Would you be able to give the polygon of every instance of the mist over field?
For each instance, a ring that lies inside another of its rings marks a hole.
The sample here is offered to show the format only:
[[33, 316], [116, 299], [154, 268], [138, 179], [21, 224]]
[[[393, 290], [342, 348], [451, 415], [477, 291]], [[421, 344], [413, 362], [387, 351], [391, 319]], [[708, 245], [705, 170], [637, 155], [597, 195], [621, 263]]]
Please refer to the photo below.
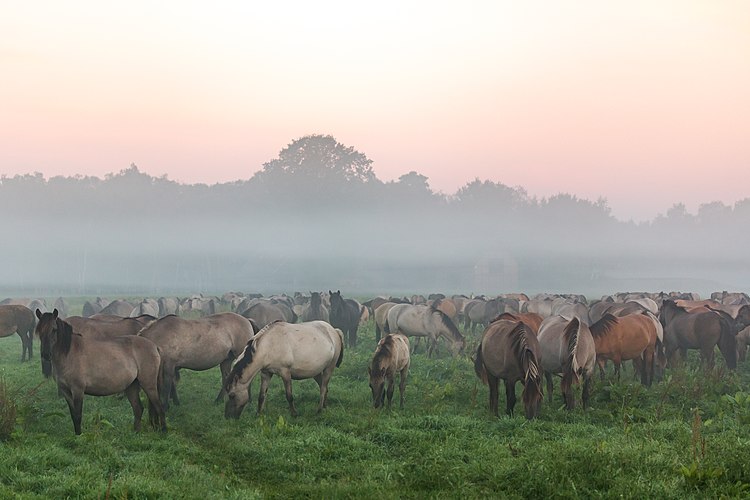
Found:
[[571, 291], [595, 295], [621, 290], [691, 290], [705, 294], [713, 290], [750, 288], [750, 273], [746, 253], [750, 243], [750, 197], [729, 207], [720, 202], [702, 205], [696, 213], [689, 213], [679, 201], [667, 212], [640, 224], [615, 219], [604, 199], [592, 201], [564, 193], [545, 199], [531, 198], [522, 188], [474, 179], [449, 196], [432, 190], [426, 177], [412, 171], [392, 183], [378, 180], [366, 155], [327, 136], [314, 135], [295, 140], [248, 180], [213, 185], [183, 184], [141, 173], [135, 165], [103, 178], [90, 177], [3, 176], [0, 180], [0, 208], [4, 227], [0, 256], [0, 293], [7, 295], [32, 295], [128, 293], [150, 295], [172, 292], [218, 292], [230, 290], [270, 292], [337, 288], [359, 294], [428, 292], [495, 293], [518, 291]]

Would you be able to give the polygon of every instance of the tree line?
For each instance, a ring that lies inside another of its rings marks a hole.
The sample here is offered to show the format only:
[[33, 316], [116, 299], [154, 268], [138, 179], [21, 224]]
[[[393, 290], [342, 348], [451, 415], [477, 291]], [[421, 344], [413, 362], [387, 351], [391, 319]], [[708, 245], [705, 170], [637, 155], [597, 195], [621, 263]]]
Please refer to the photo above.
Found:
[[171, 290], [274, 290], [332, 286], [357, 292], [445, 290], [484, 293], [524, 290], [603, 292], [617, 289], [710, 288], [750, 285], [750, 275], [743, 250], [750, 241], [750, 197], [731, 206], [718, 202], [704, 204], [692, 215], [682, 203], [644, 223], [616, 220], [604, 199], [592, 201], [565, 193], [538, 199], [521, 188], [475, 178], [451, 195], [433, 191], [426, 177], [412, 170], [393, 182], [377, 179], [368, 156], [325, 135], [311, 135], [294, 140], [247, 180], [214, 184], [185, 184], [141, 172], [136, 165], [104, 177], [21, 175], [0, 177], [0, 209], [5, 216], [5, 243], [0, 250], [0, 287], [10, 291], [47, 289], [85, 293], [114, 289], [144, 293]]

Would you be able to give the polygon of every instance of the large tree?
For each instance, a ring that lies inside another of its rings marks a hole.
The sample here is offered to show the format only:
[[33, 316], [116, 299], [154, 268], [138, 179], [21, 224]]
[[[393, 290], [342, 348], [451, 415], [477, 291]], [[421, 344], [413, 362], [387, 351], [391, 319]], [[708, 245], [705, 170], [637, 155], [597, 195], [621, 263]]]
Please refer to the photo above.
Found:
[[352, 147], [348, 147], [338, 142], [330, 135], [308, 135], [294, 141], [282, 149], [277, 158], [265, 163], [262, 170], [259, 174], [263, 177], [298, 177], [309, 181], [313, 179], [328, 181], [343, 181], [357, 183], [367, 183], [376, 179], [371, 166], [372, 162], [366, 155], [357, 151]]

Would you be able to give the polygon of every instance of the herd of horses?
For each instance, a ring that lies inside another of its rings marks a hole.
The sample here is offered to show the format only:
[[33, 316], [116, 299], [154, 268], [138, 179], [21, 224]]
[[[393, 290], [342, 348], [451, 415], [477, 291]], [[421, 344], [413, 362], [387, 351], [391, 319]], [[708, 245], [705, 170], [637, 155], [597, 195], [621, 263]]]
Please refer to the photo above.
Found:
[[[274, 374], [282, 379], [291, 415], [296, 416], [291, 380], [314, 378], [320, 389], [319, 412], [326, 407], [329, 383], [335, 368], [343, 363], [345, 349], [356, 348], [359, 324], [374, 320], [377, 345], [367, 369], [374, 407], [391, 406], [397, 375], [399, 379], [400, 407], [403, 407], [411, 356], [424, 336], [427, 357], [431, 357], [440, 344], [446, 344], [452, 355], [461, 357], [468, 341], [456, 325], [463, 324], [468, 336], [480, 324], [484, 329], [472, 354], [476, 375], [489, 386], [489, 411], [498, 416], [499, 383], [505, 382], [506, 413], [513, 415], [518, 381], [523, 385], [522, 400], [526, 417], [532, 419], [540, 413], [545, 378], [549, 402], [552, 398], [554, 376], [559, 377], [563, 399], [568, 410], [576, 407], [575, 386], [580, 385], [583, 409], [587, 408], [597, 365], [604, 380], [606, 363], [612, 361], [618, 381], [622, 363], [631, 361], [643, 384], [649, 386], [668, 367], [685, 360], [689, 349], [699, 350], [703, 366], [713, 367], [716, 347], [731, 370], [744, 358], [750, 334], [750, 298], [745, 294], [714, 294], [710, 300], [702, 300], [694, 294], [636, 293], [608, 296], [590, 303], [581, 295], [537, 295], [511, 294], [494, 297], [443, 296], [380, 297], [361, 303], [332, 291], [269, 297], [230, 294], [208, 301], [215, 306], [191, 308], [201, 317], [184, 317], [158, 309], [158, 303], [181, 305], [178, 299], [145, 299], [135, 306], [127, 301], [112, 301], [90, 314], [94, 307], [83, 307], [88, 316], [67, 316], [56, 307], [50, 312], [20, 304], [0, 304], [0, 337], [18, 334], [22, 340], [22, 361], [33, 359], [33, 335], [40, 339], [42, 375], [56, 379], [59, 394], [68, 404], [76, 435], [80, 434], [84, 394], [99, 396], [123, 393], [132, 406], [136, 431], [142, 426], [141, 389], [147, 395], [150, 425], [165, 432], [169, 403], [180, 404], [177, 389], [181, 369], [202, 371], [219, 365], [221, 376], [216, 402], [225, 401], [225, 418], [238, 418], [249, 401], [252, 381], [260, 373], [261, 380], [257, 411], [262, 413], [270, 380]], [[157, 305], [154, 316], [142, 312], [150, 300]], [[234, 311], [215, 312], [218, 303]]]

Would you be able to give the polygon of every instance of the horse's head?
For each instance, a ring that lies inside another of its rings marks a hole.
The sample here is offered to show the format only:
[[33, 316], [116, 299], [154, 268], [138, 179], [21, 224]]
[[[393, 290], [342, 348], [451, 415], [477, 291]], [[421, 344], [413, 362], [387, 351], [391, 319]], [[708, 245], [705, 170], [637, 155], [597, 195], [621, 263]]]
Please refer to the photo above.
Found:
[[52, 372], [51, 360], [53, 347], [56, 343], [58, 334], [58, 311], [56, 307], [52, 313], [47, 312], [43, 313], [37, 308], [35, 312], [38, 322], [35, 329], [35, 334], [40, 338], [41, 348], [42, 372], [45, 377], [51, 376]]
[[369, 383], [372, 393], [373, 404], [374, 408], [378, 408], [383, 407], [385, 395], [385, 382], [386, 368], [384, 367], [375, 367], [375, 369], [368, 367], [368, 372], [370, 383]]
[[737, 314], [736, 320], [736, 325], [737, 331], [741, 331], [748, 326], [750, 326], [750, 305], [745, 304], [739, 310]]
[[522, 396], [526, 418], [530, 420], [534, 418], [539, 414], [543, 397], [541, 373], [537, 371], [536, 373], [527, 373], [524, 383], [524, 388]]
[[232, 418], [237, 420], [241, 416], [242, 412], [249, 401], [249, 397], [248, 384], [242, 384], [239, 380], [239, 374], [230, 374], [229, 382], [226, 384], [225, 389], [228, 395], [228, 399], [225, 405], [225, 418], [228, 419]]

